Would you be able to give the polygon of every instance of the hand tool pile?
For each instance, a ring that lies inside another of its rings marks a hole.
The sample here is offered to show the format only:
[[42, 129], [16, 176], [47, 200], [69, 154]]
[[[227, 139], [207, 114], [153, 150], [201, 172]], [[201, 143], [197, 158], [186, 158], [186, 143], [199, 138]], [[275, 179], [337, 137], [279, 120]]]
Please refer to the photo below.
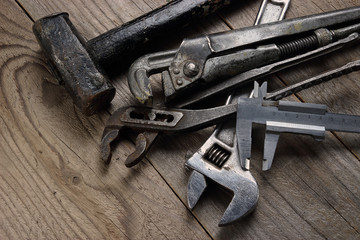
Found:
[[[179, 133], [198, 130], [212, 125], [219, 124], [206, 142], [185, 164], [192, 172], [188, 185], [188, 205], [192, 210], [207, 186], [207, 178], [235, 194], [218, 225], [222, 226], [229, 224], [243, 217], [254, 209], [260, 196], [255, 178], [250, 174], [251, 132], [253, 123], [266, 125], [263, 170], [270, 170], [280, 133], [284, 132], [311, 135], [317, 140], [323, 140], [326, 130], [360, 133], [360, 116], [328, 113], [324, 105], [284, 101], [280, 99], [302, 90], [360, 69], [360, 60], [271, 93], [267, 93], [267, 85], [264, 81], [261, 86], [256, 82], [279, 71], [357, 43], [360, 39], [360, 7], [346, 9], [282, 21], [291, 0], [264, 0], [258, 15], [255, 26], [183, 40], [179, 49], [148, 54], [139, 58], [131, 65], [128, 75], [128, 82], [131, 92], [138, 101], [147, 106], [137, 106], [121, 108], [112, 114], [105, 127], [101, 142], [101, 157], [107, 164], [111, 159], [111, 145], [127, 130], [138, 132], [135, 152], [126, 158], [125, 165], [130, 168], [140, 162], [160, 133]], [[85, 113], [91, 114], [113, 98], [114, 90], [106, 80], [104, 73], [100, 66], [101, 62], [112, 58], [111, 53], [121, 54], [121, 50], [107, 46], [108, 57], [96, 48], [105, 37], [101, 37], [86, 43], [77, 33], [66, 15], [57, 15], [41, 20], [35, 24], [34, 30], [44, 47], [61, 81], [65, 83], [77, 103]], [[150, 76], [160, 72], [161, 76], [166, 108], [156, 109], [152, 107], [153, 101]], [[225, 93], [230, 94], [225, 105], [217, 107], [212, 107], [205, 104], [206, 100]], [[64, 51], [68, 42], [76, 42], [76, 51], [72, 47], [69, 58]], [[59, 32], [69, 39], [52, 46]], [[53, 29], [51, 21], [61, 22], [58, 29]], [[139, 20], [139, 24], [147, 20], [146, 16]], [[173, 1], [177, 4], [193, 1]], [[147, 15], [159, 14], [160, 10]], [[113, 36], [112, 43], [119, 41]], [[106, 38], [113, 35], [111, 30]], [[250, 95], [252, 85], [256, 85]], [[213, 1], [197, 1], [209, 3]]]

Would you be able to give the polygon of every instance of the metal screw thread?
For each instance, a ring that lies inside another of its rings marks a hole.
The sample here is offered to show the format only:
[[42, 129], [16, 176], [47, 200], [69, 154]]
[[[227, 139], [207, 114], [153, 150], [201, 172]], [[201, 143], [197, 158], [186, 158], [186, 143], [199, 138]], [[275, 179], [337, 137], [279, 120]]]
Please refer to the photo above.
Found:
[[212, 163], [217, 166], [221, 168], [226, 161], [227, 161], [230, 156], [230, 152], [229, 152], [221, 147], [219, 145], [215, 144], [205, 153], [205, 158]]
[[315, 34], [304, 38], [294, 40], [289, 42], [278, 44], [279, 51], [280, 49], [281, 58], [285, 58], [300, 54], [317, 48], [319, 44], [316, 36]]

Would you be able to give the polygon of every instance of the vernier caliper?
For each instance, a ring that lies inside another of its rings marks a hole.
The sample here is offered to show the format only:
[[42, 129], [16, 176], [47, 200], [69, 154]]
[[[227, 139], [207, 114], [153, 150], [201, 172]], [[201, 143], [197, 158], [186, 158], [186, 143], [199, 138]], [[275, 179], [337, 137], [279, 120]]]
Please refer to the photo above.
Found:
[[307, 103], [283, 101], [269, 101], [265, 100], [267, 88], [266, 81], [261, 87], [255, 82], [256, 98], [238, 98], [237, 121], [237, 129], [236, 131], [238, 143], [238, 150], [242, 167], [249, 170], [251, 151], [251, 140], [252, 124], [254, 123], [266, 125], [265, 141], [264, 146], [263, 170], [267, 170], [271, 168], [277, 144], [281, 133], [292, 133], [309, 135], [313, 136], [316, 140], [323, 140], [325, 136], [325, 131], [332, 131], [360, 133], [360, 117], [352, 115], [328, 113], [325, 105]]

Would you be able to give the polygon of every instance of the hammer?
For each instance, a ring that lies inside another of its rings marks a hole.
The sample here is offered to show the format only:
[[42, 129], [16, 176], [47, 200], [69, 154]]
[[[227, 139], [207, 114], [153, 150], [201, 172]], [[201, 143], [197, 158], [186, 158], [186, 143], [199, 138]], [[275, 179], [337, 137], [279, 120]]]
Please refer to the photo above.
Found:
[[67, 13], [60, 13], [51, 15], [40, 19], [34, 23], [33, 30], [41, 47], [44, 51], [52, 71], [61, 84], [63, 84], [71, 96], [75, 104], [84, 114], [91, 115], [110, 103], [115, 95], [115, 89], [109, 81], [104, 69], [120, 61], [124, 62], [128, 59], [134, 59], [144, 54], [149, 45], [155, 43], [161, 34], [166, 34], [166, 31], [173, 29], [197, 17], [203, 16], [213, 12], [219, 8], [230, 3], [232, 0], [174, 0], [165, 5], [119, 27], [117, 27], [93, 39], [86, 41], [79, 33], [71, 22]]

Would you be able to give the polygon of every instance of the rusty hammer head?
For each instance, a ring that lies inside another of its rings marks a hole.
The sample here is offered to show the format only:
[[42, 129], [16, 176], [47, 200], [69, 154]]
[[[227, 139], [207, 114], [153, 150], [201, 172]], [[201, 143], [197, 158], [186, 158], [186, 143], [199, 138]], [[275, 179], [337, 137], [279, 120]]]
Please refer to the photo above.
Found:
[[93, 114], [107, 104], [111, 102], [115, 95], [115, 89], [109, 82], [105, 73], [92, 58], [85, 46], [85, 41], [80, 35], [70, 21], [67, 13], [57, 13], [39, 20], [33, 25], [33, 30], [39, 42], [47, 57], [53, 72], [61, 84], [63, 84], [72, 97], [74, 102], [84, 114], [89, 115]]

